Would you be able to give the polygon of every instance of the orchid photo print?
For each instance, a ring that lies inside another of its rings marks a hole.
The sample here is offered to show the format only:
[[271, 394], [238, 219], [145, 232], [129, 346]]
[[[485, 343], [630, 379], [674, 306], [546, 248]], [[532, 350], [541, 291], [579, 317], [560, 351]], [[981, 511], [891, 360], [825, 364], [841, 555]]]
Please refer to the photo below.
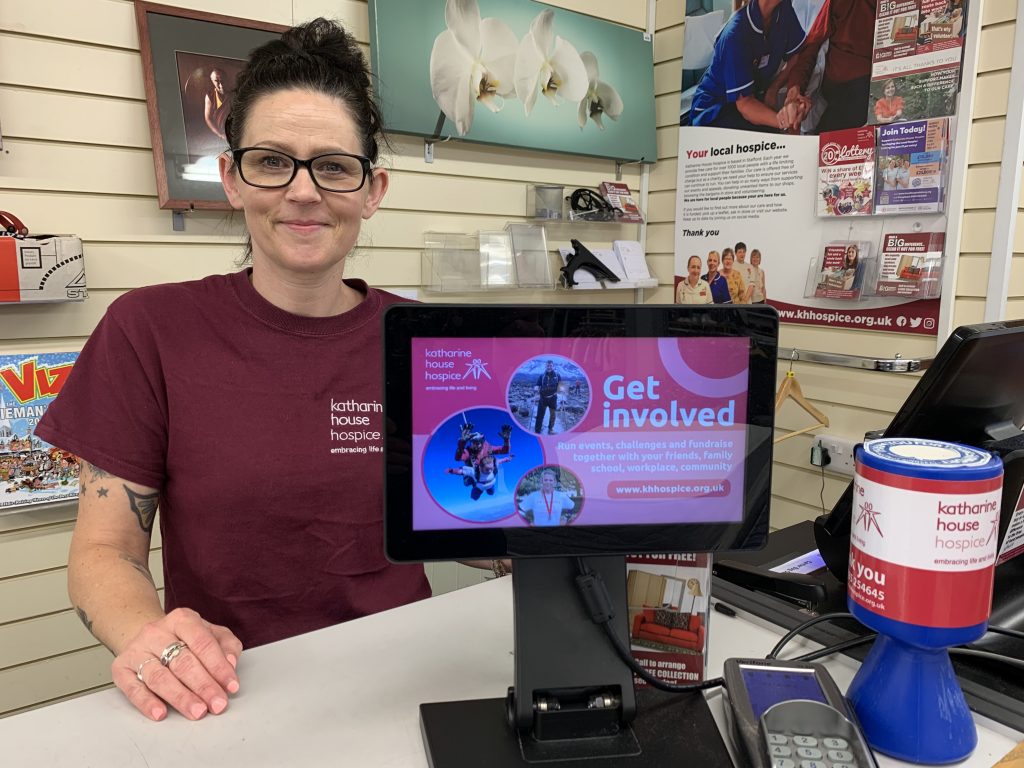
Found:
[[422, 0], [413, 4], [397, 0], [370, 0], [371, 55], [386, 123], [393, 131], [437, 138], [453, 137], [471, 141], [653, 163], [656, 155], [654, 121], [652, 44], [642, 31], [529, 0]]

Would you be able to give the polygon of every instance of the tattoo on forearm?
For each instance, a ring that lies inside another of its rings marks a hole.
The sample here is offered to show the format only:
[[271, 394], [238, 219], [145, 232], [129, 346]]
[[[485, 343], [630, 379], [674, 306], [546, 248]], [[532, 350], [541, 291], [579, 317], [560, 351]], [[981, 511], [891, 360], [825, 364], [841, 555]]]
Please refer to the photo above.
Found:
[[144, 494], [136, 493], [126, 485], [122, 485], [129, 499], [131, 510], [135, 514], [142, 529], [146, 532], [151, 532], [158, 504], [159, 493]]
[[87, 491], [87, 487], [85, 483], [80, 481], [79, 492], [80, 496], [84, 497], [86, 495]]
[[107, 497], [108, 493], [108, 489], [105, 487], [100, 487], [97, 491], [97, 496], [103, 498]]
[[126, 553], [120, 553], [119, 558], [130, 564], [130, 565], [144, 576], [150, 583], [155, 585], [152, 574], [146, 565], [138, 559]]
[[84, 610], [80, 606], [75, 606], [76, 613], [81, 621], [88, 631], [92, 634], [93, 633], [92, 626], [92, 621]]

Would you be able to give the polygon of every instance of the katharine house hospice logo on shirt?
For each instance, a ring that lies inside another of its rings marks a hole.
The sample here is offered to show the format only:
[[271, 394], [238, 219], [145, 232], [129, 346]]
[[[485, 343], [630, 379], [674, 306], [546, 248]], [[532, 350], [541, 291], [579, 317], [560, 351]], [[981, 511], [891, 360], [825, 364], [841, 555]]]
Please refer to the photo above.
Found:
[[330, 438], [332, 445], [331, 454], [356, 454], [379, 453], [383, 452], [382, 439], [382, 405], [379, 401], [337, 400], [332, 397], [330, 401]]

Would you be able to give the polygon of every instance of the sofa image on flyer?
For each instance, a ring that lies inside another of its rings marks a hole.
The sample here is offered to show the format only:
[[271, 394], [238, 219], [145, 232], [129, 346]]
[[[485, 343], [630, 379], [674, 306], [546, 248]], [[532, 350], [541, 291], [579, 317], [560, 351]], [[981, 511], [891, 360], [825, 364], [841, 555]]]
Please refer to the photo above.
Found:
[[710, 571], [707, 555], [702, 554], [627, 557], [627, 597], [631, 643], [634, 655], [645, 668], [660, 678], [676, 682], [693, 682], [703, 679], [705, 668], [705, 652], [707, 640], [707, 605], [706, 596]]
[[699, 652], [703, 647], [705, 628], [703, 624], [703, 617], [699, 614], [688, 614], [666, 609], [645, 608], [634, 619], [632, 634], [633, 640], [642, 645], [646, 642], [652, 644], [656, 647], [667, 645], [680, 649], [685, 649]]

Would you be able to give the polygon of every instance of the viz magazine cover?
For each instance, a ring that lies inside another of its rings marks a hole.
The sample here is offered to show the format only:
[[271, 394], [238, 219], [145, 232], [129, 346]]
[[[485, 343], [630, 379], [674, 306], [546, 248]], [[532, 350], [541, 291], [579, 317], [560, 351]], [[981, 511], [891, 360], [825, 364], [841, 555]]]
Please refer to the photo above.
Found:
[[79, 484], [79, 462], [75, 456], [52, 446], [35, 435], [35, 428], [49, 405], [59, 393], [79, 353], [52, 353], [35, 355], [0, 355], [0, 514], [31, 505], [76, 498]]

